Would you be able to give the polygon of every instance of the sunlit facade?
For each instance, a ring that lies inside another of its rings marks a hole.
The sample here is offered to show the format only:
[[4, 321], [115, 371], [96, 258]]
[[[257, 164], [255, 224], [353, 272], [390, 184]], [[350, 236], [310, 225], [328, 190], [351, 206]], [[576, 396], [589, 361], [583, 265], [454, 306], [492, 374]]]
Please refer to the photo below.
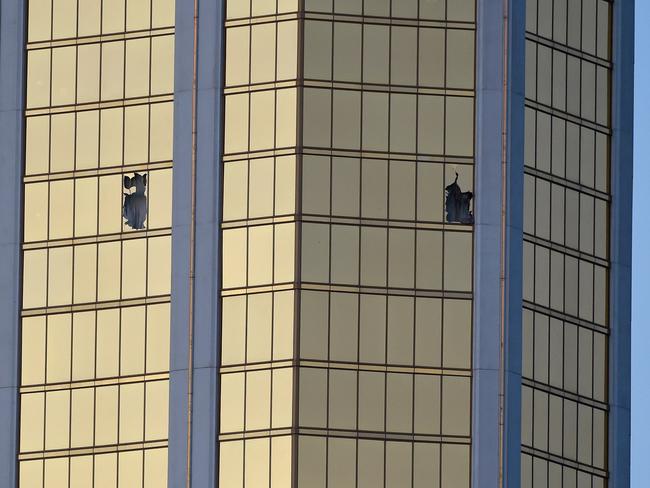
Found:
[[[23, 253], [20, 403], [20, 487], [165, 486], [166, 480], [168, 413], [170, 271], [173, 102], [174, 2], [170, 1], [113, 2], [64, 0], [31, 0], [27, 11]], [[123, 179], [139, 172], [148, 175], [148, 217], [146, 230], [132, 230], [122, 219]]]
[[[292, 464], [297, 466], [297, 486], [389, 486], [425, 486], [435, 480], [443, 486], [468, 486], [470, 457], [472, 248], [472, 226], [444, 223], [444, 189], [459, 172], [463, 185], [473, 188], [474, 1], [457, 1], [426, 6], [418, 13], [417, 2], [375, 3], [362, 8], [362, 2], [305, 2], [304, 6], [289, 2], [274, 3], [230, 1], [226, 11], [225, 119], [222, 244], [223, 260], [220, 449], [220, 485], [227, 486], [290, 486]], [[395, 18], [402, 18], [399, 26], [390, 25]]]
[[625, 0], [307, 0], [1, 0], [0, 9], [0, 159], [11, 163], [0, 189], [7, 210], [0, 217], [0, 306], [6, 311], [0, 348], [0, 430], [0, 485], [21, 488], [627, 488], [629, 484], [629, 305], [633, 1]]

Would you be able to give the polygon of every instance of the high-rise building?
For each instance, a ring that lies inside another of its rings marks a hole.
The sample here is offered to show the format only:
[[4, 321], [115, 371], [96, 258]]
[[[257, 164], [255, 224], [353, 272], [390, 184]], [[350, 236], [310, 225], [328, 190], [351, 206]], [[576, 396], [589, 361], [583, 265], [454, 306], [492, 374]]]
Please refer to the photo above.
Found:
[[0, 485], [21, 488], [629, 488], [631, 214], [634, 0], [628, 0], [0, 0], [0, 198], [0, 305], [5, 315], [0, 324]]

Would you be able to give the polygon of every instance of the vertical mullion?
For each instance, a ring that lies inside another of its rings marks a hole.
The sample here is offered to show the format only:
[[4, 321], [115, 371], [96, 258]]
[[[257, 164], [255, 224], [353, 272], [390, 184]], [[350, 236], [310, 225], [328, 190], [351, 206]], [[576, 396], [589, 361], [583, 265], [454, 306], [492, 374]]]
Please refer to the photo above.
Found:
[[[273, 366], [274, 354], [275, 308], [275, 300], [277, 293], [271, 291], [270, 295], [271, 301], [270, 322], [271, 326], [270, 337], [269, 380], [270, 384], [269, 389], [269, 424], [268, 429], [272, 433], [273, 425], [273, 412], [274, 370]], [[274, 80], [278, 80], [278, 33], [279, 27], [277, 21], [277, 17], [279, 0], [275, 0], [275, 6], [276, 20], [275, 24], [274, 69]], [[272, 216], [275, 217], [276, 213], [277, 159], [276, 154], [277, 150], [274, 150], [273, 164], [272, 195]], [[268, 443], [268, 486], [272, 486], [273, 437], [269, 436]], [[274, 93], [275, 102], [274, 107], [275, 112], [273, 146], [275, 149], [277, 145], [277, 115], [278, 111], [277, 106], [278, 100], [277, 89]], [[271, 269], [272, 277], [272, 283], [275, 283], [275, 230], [276, 226], [274, 223], [272, 235], [273, 257]]]
[[[566, 321], [562, 320], [562, 360], [563, 364], [562, 387], [563, 391], [566, 391], [566, 361], [567, 347], [566, 340], [567, 326]], [[567, 180], [568, 148], [568, 120], [563, 120], [564, 140], [564, 167], [562, 171], [562, 175], [563, 179]], [[567, 188], [563, 184], [562, 189], [562, 195], [564, 207], [563, 224], [563, 240], [562, 244], [566, 247], [568, 226], [567, 225]], [[566, 261], [564, 253], [561, 255], [562, 263], [562, 300], [561, 311], [565, 313], [566, 305]], [[561, 432], [562, 440], [561, 452], [563, 459], [566, 455], [564, 447], [566, 431], [565, 426], [565, 407], [566, 401], [564, 396], [562, 396]], [[564, 70], [565, 74], [564, 85], [564, 90], [567, 99], [565, 109], [568, 114], [568, 89], [569, 85], [568, 54], [564, 58]], [[565, 30], [564, 35], [565, 41], [568, 46], [569, 40], [569, 4], [567, 0], [565, 12]], [[564, 468], [562, 475], [562, 483], [564, 487]]]
[[[415, 144], [414, 151], [416, 155], [414, 163], [414, 212], [413, 217], [415, 222], [419, 221], [418, 206], [418, 178], [420, 165], [419, 158], [419, 97], [419, 88], [416, 90], [415, 103]], [[417, 376], [414, 372], [411, 376], [412, 383], [411, 400], [411, 430], [412, 440], [411, 445], [410, 482], [412, 487], [415, 481], [415, 446], [416, 424], [415, 419], [416, 389], [417, 385], [416, 380]], [[419, 87], [420, 57], [420, 0], [417, 0], [417, 25], [415, 29], [416, 41], [416, 71], [415, 84]], [[413, 315], [412, 356], [412, 364], [414, 368], [417, 367], [416, 353], [417, 329], [417, 307], [418, 299], [417, 295], [412, 299]], [[418, 289], [417, 261], [418, 255], [418, 232], [416, 228], [414, 231], [414, 289]]]
[[[149, 0], [149, 53], [148, 82], [147, 95], [151, 97], [152, 88], [153, 64], [153, 39], [151, 36], [151, 30], [153, 26], [153, 2]], [[143, 363], [143, 372], [146, 378], [147, 372], [147, 361], [148, 357], [147, 350], [147, 342], [149, 331], [149, 305], [144, 305], [144, 340]], [[147, 441], [146, 435], [147, 413], [147, 395], [150, 384], [149, 382], [144, 382], [143, 387], [143, 415], [142, 436], [143, 444]], [[147, 141], [147, 165], [151, 164], [151, 109], [152, 105], [148, 103], [147, 110], [148, 114]], [[145, 283], [146, 295], [149, 296], [149, 238], [146, 239]], [[145, 472], [146, 466], [145, 461], [147, 450], [142, 451], [141, 468], [142, 472], [141, 477], [142, 486], [145, 487]], [[150, 227], [150, 217], [149, 198], [146, 198], [147, 233]], [[149, 196], [151, 183], [150, 172], [147, 175], [147, 196]]]
[[[50, 257], [49, 245], [46, 251], [46, 268], [45, 273], [46, 297], [46, 305], [49, 305]], [[46, 447], [47, 413], [48, 395], [46, 391], [43, 394], [43, 423], [44, 427], [43, 432], [43, 451]], [[49, 320], [49, 315], [46, 315], [45, 359], [45, 383], [48, 384], [48, 371], [47, 364], [49, 331], [50, 327]], [[49, 101], [48, 106], [52, 107], [52, 87], [53, 71], [52, 67], [53, 55], [53, 51], [50, 47], [49, 52]], [[48, 165], [48, 173], [52, 172], [52, 116], [49, 114], [49, 142]], [[51, 182], [48, 181], [48, 196], [47, 239], [50, 240], [51, 226], [50, 218], [51, 200]], [[54, 12], [54, 0], [50, 0], [51, 13], [50, 22], [50, 40], [53, 36]], [[42, 480], [43, 486], [45, 486], [46, 474], [45, 466], [46, 462], [44, 458], [42, 466]]]
[[[248, 101], [247, 108], [247, 138], [246, 149], [247, 181], [248, 189], [246, 203], [246, 218], [250, 220], [250, 179], [251, 171], [250, 166], [251, 162], [250, 158], [251, 144], [251, 115], [252, 97], [251, 90], [252, 76], [252, 48], [253, 36], [252, 32], [254, 25], [251, 24], [248, 28], [249, 41], [248, 46], [248, 88], [245, 93]], [[246, 297], [245, 301], [246, 305], [245, 314], [246, 321], [245, 328], [245, 363], [248, 364], [248, 338], [250, 297], [248, 288], [250, 284], [249, 281], [250, 262], [249, 264], [250, 246], [250, 223], [247, 219], [245, 230], [246, 234], [246, 261], [245, 279]], [[246, 405], [248, 400], [248, 372], [239, 373], [243, 376], [244, 385], [243, 418], [244, 418], [243, 433], [246, 432], [248, 422]], [[242, 446], [242, 480], [244, 487], [246, 484], [246, 459], [247, 443], [245, 433], [241, 440]], [[253, 17], [252, 8], [252, 2], [249, 2], [249, 18]]]
[[[553, 237], [552, 233], [553, 225], [553, 211], [554, 206], [553, 193], [553, 184], [549, 182], [549, 189], [548, 208], [543, 210], [547, 213], [549, 225], [548, 236], [549, 241], [553, 243]], [[551, 352], [551, 319], [547, 315], [546, 320], [548, 325], [547, 330], [547, 355], [546, 359], [547, 363], [547, 368], [546, 375], [548, 384], [551, 385], [551, 363], [552, 359]], [[551, 92], [551, 107], [556, 108], [555, 77], [555, 50], [551, 49], [550, 61], [551, 76], [550, 80]], [[549, 137], [550, 142], [549, 153], [549, 173], [553, 175], [554, 133], [553, 129], [555, 122], [555, 118], [549, 114], [549, 128], [550, 132]], [[551, 395], [547, 393], [546, 398], [547, 402], [546, 406], [547, 416], [546, 422], [547, 428], [546, 444], [548, 452], [552, 452], [550, 443], [551, 437]], [[549, 261], [548, 265], [549, 273], [549, 309], [552, 309], [553, 271], [553, 251], [549, 248]], [[554, 42], [555, 22], [555, 0], [551, 0], [551, 32], [550, 37]], [[550, 480], [550, 463], [547, 463], [547, 480]], [[565, 95], [565, 105], [566, 103], [566, 93]]]
[[[330, 100], [330, 136], [328, 152], [329, 154], [329, 215], [328, 231], [329, 238], [328, 255], [328, 284], [331, 286], [333, 280], [332, 269], [332, 260], [333, 228], [332, 221], [333, 207], [334, 159], [332, 155], [334, 143], [334, 77], [335, 35], [335, 23], [332, 19], [330, 23], [330, 33], [331, 37], [330, 50], [330, 80], [328, 80]], [[332, 372], [331, 368], [331, 332], [332, 328], [331, 324], [332, 318], [332, 291], [327, 291], [327, 354], [326, 387], [326, 418], [325, 423], [326, 427], [325, 448], [325, 484], [328, 485], [329, 476], [330, 412], [330, 384]]]
[[[443, 293], [443, 298], [439, 301], [441, 302], [440, 323], [440, 355], [441, 367], [444, 371], [446, 366], [445, 361], [444, 341], [445, 333], [444, 328], [446, 301], [444, 298], [445, 284], [445, 274], [446, 270], [445, 261], [445, 255], [447, 228], [445, 215], [446, 209], [445, 189], [447, 185], [447, 170], [448, 166], [447, 157], [447, 96], [443, 96], [442, 152], [443, 158], [443, 191], [441, 195], [443, 206], [443, 223], [441, 233], [441, 289]], [[448, 70], [448, 3], [455, 0], [446, 0], [445, 4], [444, 13], [443, 64], [443, 82], [445, 94], [447, 90]], [[440, 375], [439, 388], [439, 397], [440, 401], [439, 416], [439, 435], [442, 437], [444, 433], [443, 428], [443, 424], [444, 386], [446, 375]], [[443, 452], [445, 444], [441, 442], [438, 454], [438, 486], [443, 486]]]
[[[583, 28], [585, 9], [584, 0], [580, 0], [580, 27], [579, 48], [581, 56], [579, 58], [579, 93], [578, 104], [579, 108], [578, 113], [580, 122], [578, 137], [578, 182], [582, 187], [582, 161], [583, 153], [582, 149], [584, 116], [583, 111], [583, 70], [585, 61], [582, 56], [584, 54], [583, 43], [584, 30]], [[579, 396], [581, 387], [581, 381], [579, 369], [580, 364], [581, 338], [581, 327], [576, 327], [577, 332], [576, 375], [576, 389]], [[577, 234], [577, 251], [582, 252], [582, 236], [580, 231], [582, 208], [582, 191], [577, 191], [577, 213], [578, 217], [577, 221], [578, 225]], [[576, 459], [579, 459], [580, 447], [580, 433], [579, 429], [581, 412], [579, 400], [576, 403], [576, 423], [575, 427], [576, 451]], [[576, 317], [580, 317], [581, 296], [580, 292], [581, 288], [581, 258], [576, 258], [577, 264], [577, 294]]]
[[[391, 105], [392, 67], [392, 44], [393, 36], [392, 13], [393, 5], [391, 1], [389, 6], [388, 49], [388, 82], [389, 84], [387, 96], [388, 105], [387, 110], [387, 150], [389, 158], [387, 162], [387, 195], [386, 199], [387, 217], [388, 219], [386, 255], [386, 286], [390, 289], [390, 257], [391, 213], [390, 208], [391, 186], [391, 176], [392, 162], [390, 158], [392, 154], [391, 127]], [[384, 360], [386, 365], [389, 365], [389, 352], [390, 348], [389, 339], [389, 308], [391, 295], [387, 294], [385, 306], [385, 334], [384, 341], [385, 345]], [[389, 382], [388, 380], [391, 373], [386, 372], [384, 378], [384, 432], [388, 431], [388, 390]], [[388, 464], [386, 434], [384, 434], [383, 447], [383, 488], [387, 488], [387, 484]]]
[[[74, 339], [77, 313], [70, 313], [70, 370], [69, 381], [73, 382]], [[70, 295], [72, 305], [77, 302], [75, 295], [75, 266], [77, 259], [77, 253], [78, 247], [73, 245], [71, 248], [71, 286]], [[68, 448], [72, 449], [72, 433], [73, 391], [71, 387], [68, 391]], [[76, 217], [77, 187], [76, 183], [77, 178], [71, 179], [72, 187], [72, 238], [76, 237]], [[75, 60], [74, 99], [75, 109], [79, 102], [79, 98], [78, 94], [79, 90], [79, 46], [75, 46]], [[74, 118], [73, 135], [73, 141], [72, 168], [76, 169], [77, 139], [77, 123], [78, 115], [76, 109], [72, 117]], [[78, 36], [79, 26], [79, 6], [76, 0], [76, 16], [75, 35]], [[70, 458], [68, 458], [68, 488], [70, 488], [72, 475]]]
[[[119, 313], [120, 321], [119, 325], [118, 342], [118, 376], [122, 377], [122, 339], [123, 317], [123, 310], [120, 306]], [[122, 92], [122, 99], [126, 99], [127, 61], [127, 41], [123, 40], [123, 69]], [[120, 427], [121, 415], [121, 384], [116, 387], [118, 392], [117, 399], [117, 445], [121, 444], [121, 431]], [[126, 107], [122, 109], [122, 168], [124, 169], [126, 150]], [[124, 242], [121, 238], [120, 243], [120, 263], [119, 274], [120, 278], [119, 291], [119, 298], [122, 299], [123, 294]], [[119, 452], [116, 455], [116, 476], [119, 481], [120, 465], [120, 457]], [[127, 19], [127, 5], [124, 1], [124, 31], [126, 31]], [[124, 225], [121, 217], [120, 219], [121, 225], [120, 238], [124, 233]]]
[[[468, 435], [470, 444], [469, 449], [469, 482], [471, 487], [473, 475], [472, 469], [474, 458], [474, 451], [472, 447], [473, 440], [472, 427], [475, 410], [474, 397], [474, 388], [475, 382], [474, 367], [475, 363], [474, 356], [474, 319], [475, 321], [474, 297], [476, 274], [475, 256], [477, 251], [475, 237], [474, 226], [472, 223], [471, 240], [471, 282], [470, 333], [469, 380], [470, 394]], [[475, 193], [475, 187], [478, 180], [476, 174], [478, 136], [477, 135], [477, 105], [476, 101], [477, 77], [477, 25], [477, 20], [478, 14], [477, 10], [478, 0], [474, 2], [474, 22], [473, 26], [474, 58], [472, 61], [473, 72], [472, 89], [473, 109], [472, 126], [472, 189]], [[475, 214], [476, 212], [475, 198], [472, 206]], [[522, 21], [525, 23], [525, 16]], [[523, 68], [525, 70], [525, 64]]]
[[297, 434], [299, 422], [300, 362], [301, 309], [302, 295], [301, 287], [302, 277], [301, 259], [302, 255], [302, 201], [303, 189], [302, 185], [303, 163], [303, 135], [304, 61], [305, 0], [298, 0], [297, 41], [296, 72], [296, 152], [295, 184], [295, 213], [296, 225], [294, 251], [294, 277], [293, 348], [292, 360], [293, 368], [292, 405], [291, 480], [292, 486], [298, 486], [299, 441], [301, 437]]
[[[102, 96], [102, 90], [103, 54], [102, 43], [98, 45], [99, 50], [98, 85], [97, 90], [98, 96], [98, 100], [101, 104]], [[100, 178], [96, 177], [96, 184], [96, 234], [100, 235]], [[102, 110], [97, 110], [98, 123], [97, 125], [98, 135], [97, 139], [98, 143], [97, 148], [97, 168], [99, 168], [101, 157], [101, 151], [102, 139], [101, 135], [102, 119]], [[97, 409], [97, 388], [93, 387], [93, 430], [92, 437], [93, 447], [96, 443]], [[95, 311], [94, 315], [95, 319], [95, 335], [94, 374], [94, 378], [97, 378], [97, 355], [100, 345], [98, 339], [98, 316], [99, 312]], [[101, 35], [103, 31], [103, 4], [104, 0], [99, 0], [99, 30]], [[95, 272], [95, 298], [99, 302], [99, 272]], [[92, 471], [93, 485], [97, 480], [95, 479], [96, 463], [96, 456], [92, 455]], [[99, 242], [95, 247], [95, 257], [96, 269], [99, 270]]]
[[[144, 375], [148, 373], [147, 369], [148, 349], [147, 345], [149, 333], [149, 306], [145, 306], [144, 359]], [[153, 80], [153, 37], [149, 38], [149, 75], [148, 94], [151, 98]], [[151, 111], [152, 105], [149, 103], [148, 112], [149, 113], [147, 139], [148, 139], [147, 164], [150, 164], [152, 160], [151, 155]], [[147, 403], [147, 394], [149, 387], [149, 383], [145, 383], [144, 400], [143, 409], [144, 407], [143, 418], [144, 422], [143, 429], [143, 441], [146, 441]], [[147, 296], [149, 293], [149, 239], [147, 239], [146, 285], [147, 287]], [[151, 36], [153, 25], [153, 10], [154, 6], [152, 1], [149, 1], [149, 35]], [[145, 479], [145, 472], [146, 466], [145, 462], [147, 450], [142, 452], [142, 482], [144, 487]], [[147, 229], [150, 229], [149, 200], [147, 197]], [[147, 185], [151, 185], [150, 173], [148, 173]]]
[[[364, 165], [363, 150], [363, 127], [364, 91], [360, 90], [360, 97], [359, 141], [359, 148], [361, 153], [359, 157], [359, 187], [358, 204], [359, 218], [363, 220], [363, 169]], [[362, 375], [359, 369], [356, 374], [357, 378], [356, 389], [356, 412], [355, 425], [357, 430], [354, 441], [355, 449], [355, 457], [354, 464], [355, 468], [354, 481], [354, 488], [357, 488], [359, 484], [359, 458], [360, 402], [361, 398], [360, 391], [360, 384], [362, 380]], [[364, 82], [364, 53], [365, 31], [364, 15], [365, 11], [365, 0], [361, 0], [360, 49], [360, 81], [362, 87]], [[361, 334], [362, 312], [362, 295], [359, 289], [357, 296], [357, 362], [361, 364], [361, 342], [362, 338]], [[358, 256], [358, 263], [359, 261], [357, 280], [360, 287], [363, 286], [361, 270], [362, 266], [363, 240], [363, 227], [359, 225]]]

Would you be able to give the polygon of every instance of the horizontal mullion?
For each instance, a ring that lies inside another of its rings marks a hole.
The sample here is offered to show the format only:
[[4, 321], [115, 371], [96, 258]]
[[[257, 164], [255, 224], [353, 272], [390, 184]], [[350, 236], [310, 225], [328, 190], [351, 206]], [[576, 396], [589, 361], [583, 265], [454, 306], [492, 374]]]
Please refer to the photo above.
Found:
[[556, 117], [594, 130], [601, 133], [611, 136], [612, 134], [612, 129], [608, 126], [604, 126], [599, 124], [561, 110], [538, 102], [529, 98], [526, 98], [525, 105], [527, 107]]
[[602, 334], [609, 335], [610, 331], [608, 327], [602, 326], [579, 318], [571, 315], [566, 314], [550, 308], [529, 301], [524, 299], [523, 304], [524, 309], [544, 314], [550, 317], [558, 319]]
[[582, 396], [547, 384], [535, 381], [522, 375], [522, 385], [567, 399], [604, 411], [609, 411], [609, 405], [589, 397]]
[[25, 110], [25, 116], [28, 117], [42, 115], [71, 113], [114, 108], [127, 107], [141, 105], [152, 105], [157, 103], [174, 102], [174, 95], [171, 93], [169, 94], [156, 95], [141, 97], [116, 99], [112, 100], [91, 102], [79, 104], [75, 104], [56, 106], [29, 108]]
[[457, 299], [463, 299], [470, 300], [474, 297], [472, 292], [453, 291], [443, 290], [431, 290], [411, 288], [398, 288], [390, 287], [346, 285], [308, 282], [304, 281], [298, 282], [290, 282], [257, 286], [234, 288], [221, 290], [221, 297], [232, 296], [245, 295], [278, 291], [286, 291], [290, 290], [299, 291], [316, 291], [350, 293], [389, 296], [419, 297], [428, 298]]
[[550, 461], [563, 466], [570, 467], [575, 469], [602, 477], [607, 478], [607, 472], [589, 465], [582, 464], [563, 457], [554, 455], [547, 452], [523, 445], [521, 448], [522, 453], [528, 454], [532, 456]]
[[89, 311], [93, 311], [134, 306], [172, 303], [170, 294], [157, 296], [99, 302], [93, 302], [80, 304], [45, 307], [30, 309], [23, 309], [21, 313], [21, 317], [27, 317], [43, 315]]
[[430, 435], [418, 433], [403, 433], [375, 431], [348, 430], [305, 427], [297, 427], [295, 428], [283, 428], [220, 434], [219, 440], [223, 442], [238, 440], [252, 439], [290, 435], [322, 436], [355, 439], [390, 441], [420, 442], [441, 444], [454, 444], [467, 445], [471, 444], [471, 437], [463, 436], [439, 435]]
[[77, 237], [66, 239], [61, 239], [23, 243], [22, 250], [38, 250], [55, 248], [90, 244], [99, 243], [128, 241], [133, 239], [172, 236], [172, 229], [168, 227], [154, 230], [146, 230], [83, 237]]
[[228, 374], [252, 371], [268, 370], [292, 368], [316, 368], [365, 372], [375, 372], [386, 373], [431, 375], [438, 376], [448, 376], [471, 377], [473, 372], [469, 369], [451, 368], [440, 368], [417, 365], [382, 364], [348, 361], [335, 361], [313, 360], [301, 358], [299, 359], [291, 359], [232, 365], [222, 365], [219, 370], [221, 374]]
[[560, 51], [565, 53], [599, 65], [600, 66], [609, 69], [613, 69], [613, 63], [609, 60], [592, 55], [569, 46], [535, 34], [528, 32], [526, 34], [527, 40], [540, 44], [555, 50]]
[[122, 40], [143, 39], [175, 34], [175, 27], [166, 27], [118, 33], [100, 35], [69, 38], [44, 41], [39, 41], [27, 43], [26, 48], [29, 51], [62, 47], [103, 43]]
[[125, 384], [144, 383], [163, 381], [169, 380], [169, 373], [165, 372], [159, 373], [148, 373], [140, 375], [129, 375], [104, 378], [99, 378], [67, 382], [53, 383], [37, 385], [24, 385], [20, 387], [20, 393], [22, 394], [55, 391], [84, 389]]
[[98, 177], [143, 171], [153, 171], [165, 169], [169, 169], [173, 167], [173, 161], [169, 160], [168, 161], [144, 162], [139, 164], [119, 165], [89, 169], [69, 171], [57, 173], [44, 173], [25, 176], [23, 180], [25, 184], [49, 181], [55, 181], [84, 178], [96, 176]]
[[600, 258], [592, 254], [588, 254], [578, 250], [564, 246], [564, 245], [524, 232], [524, 240], [530, 243], [571, 256], [586, 262], [606, 268], [610, 268], [610, 263], [608, 260]]
[[168, 440], [157, 440], [132, 443], [117, 444], [102, 446], [87, 447], [67, 449], [47, 451], [43, 451], [24, 453], [20, 453], [18, 457], [19, 461], [46, 459], [65, 457], [71, 457], [85, 455], [113, 453], [161, 448], [168, 447]]
[[524, 166], [524, 173], [535, 177], [541, 179], [563, 186], [608, 202], [611, 202], [612, 198], [610, 194], [581, 184], [556, 175], [545, 172], [528, 166]]
[[304, 214], [293, 214], [278, 216], [273, 216], [224, 222], [220, 225], [222, 229], [237, 229], [287, 223], [310, 223], [364, 227], [408, 229], [434, 230], [452, 232], [473, 232], [473, 226], [463, 224], [432, 221], [409, 220], [377, 219], [358, 217], [328, 215]]

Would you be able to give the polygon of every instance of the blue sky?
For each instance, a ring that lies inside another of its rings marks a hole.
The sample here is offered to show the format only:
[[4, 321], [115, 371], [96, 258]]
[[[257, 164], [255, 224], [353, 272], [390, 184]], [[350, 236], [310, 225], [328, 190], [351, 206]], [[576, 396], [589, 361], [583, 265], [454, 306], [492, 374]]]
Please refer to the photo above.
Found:
[[650, 85], [650, 31], [647, 26], [650, 19], [650, 0], [636, 0], [635, 118], [634, 218], [633, 247], [633, 276], [632, 375], [632, 488], [646, 488], [650, 479], [650, 463], [647, 456], [650, 451], [650, 352], [647, 347], [650, 343], [650, 335], [648, 301], [650, 297], [650, 256], [648, 250], [650, 246], [649, 205], [648, 183], [650, 182], [650, 166], [647, 161], [650, 150], [650, 97], [647, 90]]

